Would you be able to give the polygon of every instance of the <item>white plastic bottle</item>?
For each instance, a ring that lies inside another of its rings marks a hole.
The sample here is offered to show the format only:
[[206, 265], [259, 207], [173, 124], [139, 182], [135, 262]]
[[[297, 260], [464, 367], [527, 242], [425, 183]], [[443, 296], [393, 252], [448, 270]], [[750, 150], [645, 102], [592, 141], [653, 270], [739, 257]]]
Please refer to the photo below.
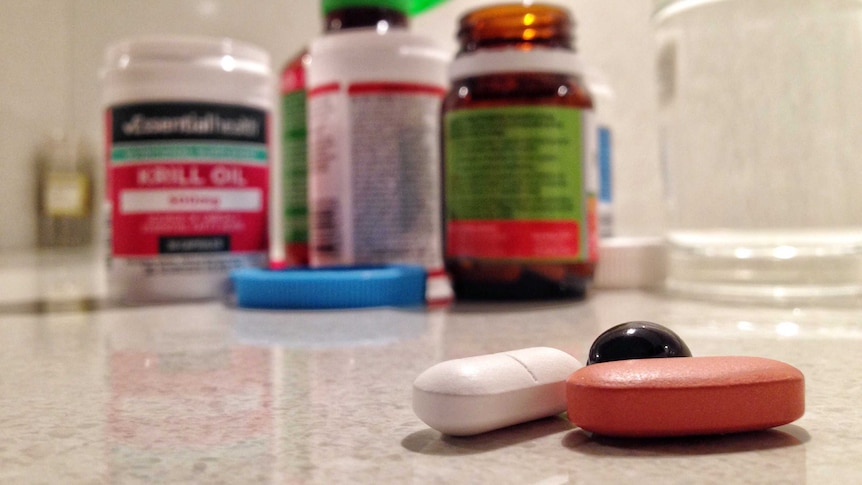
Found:
[[149, 37], [119, 43], [107, 49], [103, 83], [106, 143], [106, 199], [110, 220], [110, 258], [109, 283], [114, 296], [130, 302], [215, 298], [225, 295], [230, 269], [266, 263], [270, 159], [272, 155], [270, 123], [275, 97], [269, 55], [257, 47], [229, 39], [174, 37]]
[[311, 63], [307, 71], [309, 140], [310, 265], [317, 266], [403, 263], [423, 265], [432, 273], [442, 272], [440, 127], [439, 119], [442, 100], [447, 90], [447, 68], [449, 56], [432, 41], [400, 27], [380, 30], [365, 29], [330, 33], [315, 40], [310, 47]]

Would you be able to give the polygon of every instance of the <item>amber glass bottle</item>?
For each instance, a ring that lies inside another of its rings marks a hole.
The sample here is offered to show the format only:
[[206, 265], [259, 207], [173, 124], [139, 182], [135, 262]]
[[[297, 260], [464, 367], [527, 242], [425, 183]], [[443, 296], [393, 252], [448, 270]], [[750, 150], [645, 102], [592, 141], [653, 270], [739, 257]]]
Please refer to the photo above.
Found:
[[597, 250], [595, 176], [591, 119], [592, 101], [582, 81], [578, 59], [572, 46], [573, 24], [568, 11], [554, 6], [513, 4], [488, 7], [469, 12], [460, 19], [460, 50], [451, 68], [452, 86], [443, 107], [446, 251], [447, 267], [453, 280], [457, 299], [543, 299], [584, 297], [594, 271]]
[[[281, 84], [282, 138], [282, 180], [284, 191], [283, 223], [284, 237], [284, 254], [272, 254], [270, 263], [272, 267], [307, 265], [309, 261], [308, 245], [307, 158], [307, 125], [305, 79], [304, 71], [311, 59], [306, 49], [287, 62], [282, 72]], [[324, 30], [327, 34], [350, 29], [373, 29], [408, 28], [407, 0], [324, 0], [322, 4], [324, 19]]]

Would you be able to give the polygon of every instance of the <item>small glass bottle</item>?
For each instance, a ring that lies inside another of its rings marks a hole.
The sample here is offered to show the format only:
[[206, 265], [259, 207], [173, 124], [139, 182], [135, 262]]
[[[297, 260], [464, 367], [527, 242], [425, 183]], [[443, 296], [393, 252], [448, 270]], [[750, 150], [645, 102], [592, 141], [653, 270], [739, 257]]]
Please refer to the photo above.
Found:
[[37, 162], [39, 174], [39, 246], [45, 248], [70, 247], [87, 247], [93, 240], [93, 187], [94, 154], [90, 146], [80, 137], [58, 133], [47, 140], [37, 155]]
[[[282, 72], [281, 82], [282, 116], [282, 172], [283, 194], [284, 254], [272, 253], [270, 263], [272, 267], [305, 265], [309, 264], [308, 240], [309, 236], [308, 219], [307, 180], [308, 174], [306, 90], [305, 70], [311, 61], [309, 50], [305, 49], [296, 56], [288, 61]], [[328, 34], [345, 30], [360, 29], [374, 29], [385, 31], [391, 28], [408, 28], [408, 23], [405, 2], [401, 0], [324, 0], [322, 6], [324, 17], [324, 32]]]
[[591, 113], [593, 103], [582, 79], [580, 64], [572, 46], [573, 24], [567, 10], [549, 5], [510, 4], [487, 7], [468, 12], [461, 19], [458, 34], [460, 49], [451, 68], [452, 86], [443, 107], [445, 192], [446, 262], [458, 299], [520, 299], [583, 298], [592, 278], [597, 257], [595, 138]]

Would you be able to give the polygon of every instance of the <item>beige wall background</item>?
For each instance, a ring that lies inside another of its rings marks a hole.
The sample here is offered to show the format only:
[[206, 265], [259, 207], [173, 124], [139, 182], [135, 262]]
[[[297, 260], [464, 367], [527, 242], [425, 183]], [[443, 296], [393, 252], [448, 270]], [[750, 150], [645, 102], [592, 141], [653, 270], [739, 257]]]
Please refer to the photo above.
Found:
[[[0, 232], [0, 250], [28, 249], [36, 244], [36, 173], [33, 154], [48, 135], [57, 130], [83, 134], [98, 146], [102, 144], [98, 72], [105, 46], [115, 41], [136, 35], [166, 33], [228, 36], [257, 44], [269, 50], [277, 69], [321, 31], [321, 18], [316, 0], [62, 0], [3, 0], [0, 4]], [[605, 105], [602, 113], [614, 129], [616, 232], [621, 235], [660, 235], [664, 228], [658, 160], [652, 30], [650, 22], [652, 0], [548, 0], [569, 8], [577, 19], [577, 47], [585, 63], [605, 76], [614, 93], [613, 102]], [[452, 0], [413, 20], [413, 31], [433, 37], [454, 53], [455, 22], [462, 13], [477, 6], [501, 2], [480, 0]]]

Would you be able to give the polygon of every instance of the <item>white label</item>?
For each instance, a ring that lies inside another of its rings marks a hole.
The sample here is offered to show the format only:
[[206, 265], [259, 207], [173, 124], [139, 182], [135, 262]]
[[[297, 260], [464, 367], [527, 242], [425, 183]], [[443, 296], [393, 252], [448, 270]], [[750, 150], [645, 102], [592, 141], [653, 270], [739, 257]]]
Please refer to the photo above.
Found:
[[442, 247], [440, 223], [440, 177], [439, 116], [443, 89], [425, 86], [383, 83], [352, 84], [347, 88], [311, 91], [309, 98], [310, 182], [310, 257], [313, 265], [350, 264], [411, 263], [438, 269], [442, 264]]
[[213, 211], [256, 212], [263, 209], [263, 195], [260, 190], [255, 189], [226, 191], [222, 190], [123, 190], [120, 195], [120, 214], [179, 212], [208, 212]]

